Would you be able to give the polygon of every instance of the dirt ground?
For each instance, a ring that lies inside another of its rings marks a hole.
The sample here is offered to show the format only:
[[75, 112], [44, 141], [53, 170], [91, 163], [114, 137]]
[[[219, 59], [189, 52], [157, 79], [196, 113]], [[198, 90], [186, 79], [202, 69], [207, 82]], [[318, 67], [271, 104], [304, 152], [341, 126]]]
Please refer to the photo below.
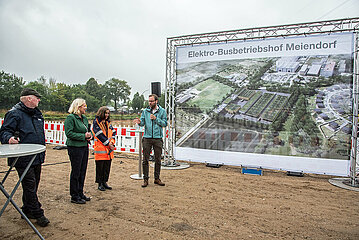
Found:
[[[95, 168], [93, 156], [90, 157], [85, 186], [85, 194], [92, 197], [91, 201], [83, 205], [70, 204], [69, 187], [70, 166], [66, 150], [53, 150], [54, 145], [48, 145], [46, 163], [43, 168], [39, 192], [39, 197], [47, 216], [51, 222], [48, 227], [38, 229], [45, 239], [202, 239], [354, 239], [359, 239], [359, 192], [351, 191], [335, 187], [328, 182], [331, 176], [307, 175], [303, 177], [291, 177], [282, 172], [265, 170], [263, 176], [241, 174], [238, 167], [224, 166], [217, 168], [210, 168], [198, 163], [191, 163], [189, 168], [182, 170], [162, 170], [161, 178], [166, 184], [165, 188], [153, 184], [153, 168], [150, 168], [151, 177], [150, 185], [146, 188], [141, 188], [142, 181], [130, 179], [130, 175], [138, 172], [138, 159], [136, 155], [117, 154], [112, 166], [109, 184], [114, 188], [101, 193], [94, 182]], [[11, 204], [0, 218], [0, 239], [38, 239], [34, 232], [20, 216]], [[12, 172], [4, 185], [7, 190], [12, 189], [17, 179], [17, 172]], [[15, 194], [14, 200], [21, 206], [21, 188]], [[1, 158], [0, 171], [7, 171], [6, 160]], [[1, 207], [6, 198], [0, 193]]]

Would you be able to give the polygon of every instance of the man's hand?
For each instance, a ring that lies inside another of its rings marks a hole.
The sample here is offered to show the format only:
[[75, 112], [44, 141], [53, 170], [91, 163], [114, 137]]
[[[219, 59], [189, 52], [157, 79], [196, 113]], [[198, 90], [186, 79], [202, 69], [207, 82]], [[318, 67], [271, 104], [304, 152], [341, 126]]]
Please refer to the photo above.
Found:
[[156, 120], [156, 116], [153, 114], [151, 114], [150, 117], [151, 120]]
[[140, 122], [141, 122], [139, 118], [135, 118], [133, 121], [134, 124], [140, 124]]
[[11, 144], [18, 144], [19, 142], [18, 138], [12, 137], [10, 138], [8, 143]]

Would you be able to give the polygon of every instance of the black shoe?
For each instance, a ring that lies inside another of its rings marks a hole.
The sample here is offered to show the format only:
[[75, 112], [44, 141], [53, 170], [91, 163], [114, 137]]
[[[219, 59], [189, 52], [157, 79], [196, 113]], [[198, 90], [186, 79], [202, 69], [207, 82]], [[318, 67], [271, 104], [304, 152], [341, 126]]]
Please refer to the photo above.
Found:
[[42, 227], [45, 227], [51, 222], [44, 216], [41, 217], [36, 219], [36, 224]]
[[104, 185], [103, 186], [105, 189], [112, 190], [112, 187], [108, 186], [106, 182], [102, 184]]
[[91, 200], [91, 198], [84, 195], [82, 195], [81, 198], [82, 200], [89, 201]]
[[86, 204], [86, 201], [83, 199], [79, 198], [77, 199], [71, 199], [71, 203], [82, 204]]
[[106, 190], [102, 183], [99, 183], [98, 190], [103, 191], [105, 191]]
[[[36, 219], [36, 218], [33, 214], [29, 213], [24, 213], [28, 219]], [[24, 219], [24, 218], [21, 214], [21, 218]]]
[[142, 187], [143, 187], [143, 188], [148, 186], [148, 179], [144, 179], [144, 183], [140, 186]]

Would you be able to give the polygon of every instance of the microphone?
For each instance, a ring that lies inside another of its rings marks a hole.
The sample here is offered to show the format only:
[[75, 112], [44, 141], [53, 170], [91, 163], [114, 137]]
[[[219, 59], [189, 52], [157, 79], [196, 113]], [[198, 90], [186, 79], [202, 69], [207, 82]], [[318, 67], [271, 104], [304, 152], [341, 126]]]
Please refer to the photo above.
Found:
[[14, 138], [18, 141], [20, 141], [19, 136], [20, 136], [20, 132], [19, 131], [15, 131], [14, 134]]

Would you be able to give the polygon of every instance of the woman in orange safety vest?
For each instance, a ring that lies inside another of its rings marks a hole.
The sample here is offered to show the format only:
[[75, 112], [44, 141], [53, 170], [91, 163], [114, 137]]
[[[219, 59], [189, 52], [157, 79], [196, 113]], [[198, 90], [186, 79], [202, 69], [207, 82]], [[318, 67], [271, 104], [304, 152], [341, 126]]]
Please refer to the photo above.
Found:
[[116, 131], [112, 126], [110, 122], [110, 110], [106, 106], [100, 107], [93, 122], [92, 130], [94, 138], [94, 151], [96, 166], [96, 183], [98, 183], [98, 188], [100, 191], [104, 191], [107, 189], [111, 190], [113, 188], [107, 185], [109, 177], [112, 159], [114, 158], [115, 143], [115, 139]]

